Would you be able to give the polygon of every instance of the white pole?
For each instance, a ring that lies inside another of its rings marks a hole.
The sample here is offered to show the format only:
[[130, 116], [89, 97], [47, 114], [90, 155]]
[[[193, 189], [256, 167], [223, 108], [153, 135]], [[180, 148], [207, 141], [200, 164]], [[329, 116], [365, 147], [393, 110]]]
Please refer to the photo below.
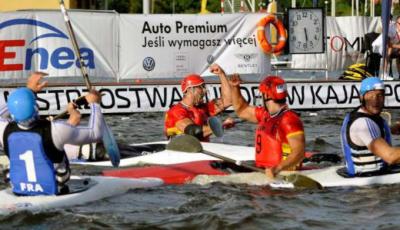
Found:
[[356, 0], [356, 16], [359, 16], [359, 0]]
[[296, 0], [292, 0], [291, 5], [292, 8], [296, 8]]
[[368, 11], [368, 0], [365, 0], [364, 3], [364, 16], [366, 16]]
[[371, 17], [375, 17], [375, 5], [374, 0], [371, 0]]
[[142, 0], [143, 10], [143, 14], [149, 14], [150, 12], [150, 0]]
[[336, 16], [336, 2], [337, 1], [333, 0], [331, 2], [331, 16], [334, 17]]
[[354, 0], [352, 0], [351, 3], [351, 16], [354, 16]]

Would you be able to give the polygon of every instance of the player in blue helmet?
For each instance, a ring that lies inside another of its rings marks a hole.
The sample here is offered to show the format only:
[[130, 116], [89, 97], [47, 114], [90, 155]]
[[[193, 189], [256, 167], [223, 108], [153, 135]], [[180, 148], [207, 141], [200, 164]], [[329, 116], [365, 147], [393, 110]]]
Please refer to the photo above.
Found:
[[361, 83], [360, 89], [360, 93], [363, 97], [368, 91], [377, 90], [384, 90], [384, 83], [380, 78], [376, 77], [371, 77], [364, 79]]
[[341, 130], [341, 138], [342, 148], [347, 169], [345, 173], [349, 176], [371, 176], [386, 173], [391, 170], [392, 165], [400, 163], [400, 148], [391, 146], [391, 134], [390, 129], [387, 123], [380, 115], [384, 107], [385, 95], [385, 87], [383, 81], [376, 77], [365, 78], [361, 83], [360, 92], [360, 99], [361, 105], [350, 113], [346, 114]]
[[[53, 195], [68, 192], [68, 187], [63, 185], [69, 180], [70, 175], [70, 171], [68, 159], [64, 150], [64, 145], [69, 144], [81, 145], [98, 141], [102, 138], [103, 120], [99, 103], [101, 98], [100, 93], [94, 90], [85, 96], [85, 98], [91, 108], [91, 114], [89, 119], [88, 126], [79, 126], [80, 114], [73, 103], [69, 103], [67, 109], [69, 116], [68, 120], [62, 120], [50, 121], [39, 117], [36, 102], [35, 93], [41, 91], [48, 83], [40, 81], [46, 74], [40, 72], [36, 72], [28, 79], [26, 88], [20, 88], [15, 90], [9, 95], [7, 105], [0, 109], [0, 146], [9, 158], [10, 162], [9, 179], [14, 193], [27, 196], [36, 195]], [[11, 114], [11, 120], [3, 118], [7, 111]]]
[[30, 121], [32, 121], [38, 116], [38, 112], [36, 104], [36, 99], [34, 94], [32, 90], [27, 88], [19, 88], [11, 93], [9, 97], [8, 96], [7, 105], [8, 109], [13, 120], [14, 120], [19, 123], [26, 123]]

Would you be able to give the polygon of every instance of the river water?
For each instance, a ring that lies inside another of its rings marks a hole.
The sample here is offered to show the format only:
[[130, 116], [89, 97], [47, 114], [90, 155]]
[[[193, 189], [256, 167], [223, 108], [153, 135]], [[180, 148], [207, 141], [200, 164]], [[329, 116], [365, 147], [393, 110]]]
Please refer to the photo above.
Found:
[[[400, 185], [375, 186], [358, 188], [339, 188], [319, 190], [279, 190], [260, 186], [238, 185], [226, 185], [217, 183], [203, 186], [191, 184], [180, 186], [169, 186], [132, 190], [126, 194], [78, 206], [35, 213], [24, 212], [6, 216], [0, 216], [0, 229], [157, 229], [328, 229], [400, 229], [400, 210], [397, 202], [400, 202]], [[340, 153], [339, 129], [345, 110], [332, 110], [331, 111], [301, 112], [305, 126], [308, 151], [327, 153]], [[107, 122], [114, 132], [118, 141], [126, 143], [138, 143], [162, 140], [163, 113], [139, 113], [141, 114], [107, 116]], [[224, 140], [214, 139], [211, 141], [247, 145], [251, 145], [253, 141], [254, 124], [242, 123], [225, 133]], [[81, 168], [74, 165], [73, 172], [77, 174], [97, 174], [102, 170], [94, 167]], [[397, 119], [396, 111], [390, 111], [393, 115], [393, 119]], [[394, 144], [398, 143], [400, 139], [395, 139]], [[4, 183], [0, 187], [5, 188]]]

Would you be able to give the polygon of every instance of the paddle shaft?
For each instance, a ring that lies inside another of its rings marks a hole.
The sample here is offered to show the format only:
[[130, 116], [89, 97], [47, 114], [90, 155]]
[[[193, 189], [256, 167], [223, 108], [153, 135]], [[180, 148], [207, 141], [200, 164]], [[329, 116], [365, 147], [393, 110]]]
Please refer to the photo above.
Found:
[[74, 51], [77, 56], [78, 60], [79, 60], [80, 68], [82, 74], [86, 85], [86, 87], [90, 92], [90, 90], [92, 87], [85, 64], [81, 55], [77, 41], [75, 35], [74, 31], [72, 27], [71, 22], [65, 7], [64, 2], [63, 0], [60, 0], [60, 8], [63, 14], [64, 18], [67, 28], [68, 32], [70, 36]]
[[208, 151], [203, 149], [202, 152], [203, 153], [210, 156], [220, 159], [227, 162], [233, 163], [235, 164], [251, 170], [254, 171], [258, 172], [265, 173], [265, 171], [264, 169], [255, 167], [246, 163], [241, 162], [233, 160], [233, 159], [225, 157], [221, 155]]
[[[84, 104], [80, 103], [80, 101], [85, 101], [86, 104], [87, 102], [84, 95], [82, 96], [81, 96], [74, 100], [74, 102], [76, 105], [76, 107], [80, 107], [82, 105]], [[67, 117], [68, 113], [68, 111], [65, 111], [57, 115], [52, 118], [54, 120], [61, 119]]]
[[[70, 19], [66, 10], [63, 0], [60, 0], [60, 8], [63, 15], [64, 20], [66, 24], [67, 28], [73, 47], [74, 51], [78, 58], [81, 72], [83, 76], [85, 83], [86, 87], [89, 91], [92, 87], [91, 83], [89, 79], [88, 73], [79, 50], [79, 46], [78, 46], [74, 31], [71, 24]], [[67, 116], [69, 112], [65, 111], [53, 117], [54, 120], [63, 118]], [[83, 95], [76, 100], [79, 100], [79, 98], [84, 97]]]
[[[297, 187], [302, 188], [322, 189], [322, 185], [317, 181], [304, 175], [298, 174], [291, 174], [287, 175], [280, 175], [280, 178], [287, 182], [289, 182], [293, 184], [293, 186]], [[225, 157], [203, 149], [201, 152], [204, 154], [220, 159], [227, 162], [233, 163], [256, 172], [265, 173], [265, 170], [261, 168], [258, 168], [248, 164], [236, 161], [230, 158]], [[295, 176], [295, 180], [291, 181], [291, 177]]]
[[[77, 57], [79, 61], [80, 67], [81, 72], [85, 82], [87, 90], [90, 91], [92, 87], [85, 64], [81, 55], [77, 41], [68, 14], [64, 5], [64, 1], [60, 0], [60, 8], [63, 15], [74, 50]], [[107, 125], [104, 119], [103, 137], [103, 143], [109, 156], [113, 166], [118, 167], [120, 162], [120, 155], [118, 147], [115, 139], [110, 128]]]

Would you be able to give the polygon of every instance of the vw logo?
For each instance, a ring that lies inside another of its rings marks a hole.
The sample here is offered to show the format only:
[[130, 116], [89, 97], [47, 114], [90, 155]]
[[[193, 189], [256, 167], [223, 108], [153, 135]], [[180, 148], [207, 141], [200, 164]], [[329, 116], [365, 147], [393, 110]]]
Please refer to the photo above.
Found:
[[143, 68], [147, 71], [151, 71], [153, 70], [155, 66], [155, 62], [153, 58], [151, 57], [146, 57], [143, 61]]
[[208, 55], [207, 59], [207, 63], [211, 65], [213, 62], [214, 64], [214, 59], [213, 55]]

